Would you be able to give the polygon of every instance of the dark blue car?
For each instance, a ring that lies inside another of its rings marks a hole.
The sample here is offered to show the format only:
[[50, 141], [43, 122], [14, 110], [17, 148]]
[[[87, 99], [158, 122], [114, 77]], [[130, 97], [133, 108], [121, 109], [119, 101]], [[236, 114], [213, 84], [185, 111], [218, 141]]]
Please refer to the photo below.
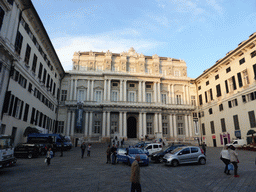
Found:
[[148, 166], [147, 165], [149, 164], [149, 159], [147, 155], [144, 151], [139, 148], [118, 148], [117, 151], [117, 160], [116, 158], [117, 163], [119, 162], [123, 162], [129, 164], [127, 165], [131, 165], [135, 160], [136, 155], [139, 155], [140, 157], [140, 159], [139, 164]]

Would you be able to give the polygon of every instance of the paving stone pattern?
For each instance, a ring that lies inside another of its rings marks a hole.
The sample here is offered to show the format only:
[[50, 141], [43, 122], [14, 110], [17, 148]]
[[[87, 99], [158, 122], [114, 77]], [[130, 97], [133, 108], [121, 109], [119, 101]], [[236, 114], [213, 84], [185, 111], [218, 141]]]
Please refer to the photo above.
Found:
[[[16, 166], [4, 169], [0, 169], [0, 191], [34, 191], [70, 191], [107, 192], [111, 191], [118, 192], [126, 192], [130, 191], [130, 173], [131, 171], [129, 166], [121, 163], [116, 165], [106, 164], [106, 144], [101, 144], [93, 143], [90, 157], [81, 158], [81, 152], [79, 147], [74, 148], [70, 151], [65, 151], [63, 157], [59, 157], [60, 153], [58, 152], [51, 162], [51, 166], [47, 166], [44, 162], [44, 157], [29, 159], [23, 159], [19, 158]], [[239, 178], [234, 178], [233, 175], [228, 176], [224, 173], [224, 165], [220, 159], [220, 154], [221, 148], [207, 148], [207, 161], [206, 165], [181, 165], [177, 167], [172, 167], [161, 164], [150, 163], [149, 166], [141, 167], [141, 181], [142, 191], [147, 192], [169, 191], [172, 192], [201, 191], [205, 192], [210, 191], [222, 192], [223, 191], [227, 192], [246, 191], [251, 192], [256, 191], [256, 166], [255, 164], [256, 152], [244, 151], [238, 151], [240, 163], [238, 165]]]

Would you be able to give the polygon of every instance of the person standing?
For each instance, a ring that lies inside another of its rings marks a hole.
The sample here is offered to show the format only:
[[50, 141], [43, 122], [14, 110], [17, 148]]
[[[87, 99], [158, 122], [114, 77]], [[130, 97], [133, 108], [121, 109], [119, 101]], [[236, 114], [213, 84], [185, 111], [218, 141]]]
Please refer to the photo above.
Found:
[[106, 152], [107, 154], [107, 163], [106, 161], [107, 165], [109, 163], [111, 163], [111, 158], [110, 160], [111, 152], [110, 146], [109, 144]]
[[53, 156], [53, 152], [50, 147], [47, 152], [47, 157], [46, 155], [47, 159], [47, 164], [49, 167], [51, 159]]
[[62, 140], [61, 145], [60, 151], [61, 153], [60, 157], [63, 157], [64, 144]]
[[224, 174], [225, 173], [228, 175], [230, 175], [230, 170], [228, 170], [228, 166], [230, 162], [230, 156], [228, 148], [230, 147], [226, 146], [225, 146], [223, 150], [222, 150], [220, 154], [221, 156], [221, 158], [220, 159], [224, 162], [225, 166]]
[[238, 165], [237, 165], [239, 161], [238, 160], [238, 155], [236, 151], [235, 152], [235, 148], [232, 144], [230, 147], [231, 151], [230, 149], [230, 161], [234, 166], [234, 177], [239, 177], [239, 175], [237, 173]]
[[114, 143], [113, 146], [111, 148], [112, 160], [112, 164], [116, 164], [116, 152], [117, 148], [116, 150]]
[[84, 156], [84, 154], [86, 146], [84, 141], [81, 146], [81, 152], [82, 154], [81, 158], [85, 157]]
[[204, 150], [204, 155], [206, 155], [206, 146], [205, 142], [203, 142], [202, 146], [203, 152]]
[[124, 137], [121, 141], [121, 147], [125, 146], [124, 145]]
[[91, 148], [91, 144], [89, 144], [87, 150], [87, 156], [90, 157]]
[[140, 160], [140, 156], [138, 155], [136, 155], [135, 160], [132, 164], [131, 167], [131, 177], [130, 179], [132, 184], [131, 185], [131, 192], [135, 192], [136, 189], [137, 192], [141, 192], [140, 177], [140, 168], [138, 163]]

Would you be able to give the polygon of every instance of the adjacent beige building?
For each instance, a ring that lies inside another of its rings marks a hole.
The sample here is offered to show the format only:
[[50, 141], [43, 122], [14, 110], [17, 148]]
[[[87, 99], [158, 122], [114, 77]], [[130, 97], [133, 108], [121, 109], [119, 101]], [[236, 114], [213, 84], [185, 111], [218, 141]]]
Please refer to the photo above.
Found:
[[246, 139], [247, 137], [247, 132], [251, 129], [255, 131], [256, 125], [255, 117], [256, 99], [256, 32], [250, 36], [249, 39], [240, 43], [237, 48], [227, 53], [225, 57], [217, 61], [212, 67], [207, 70], [195, 80], [198, 96], [198, 108], [199, 122], [203, 137], [202, 139], [206, 142], [208, 146], [222, 146], [232, 140], [239, 138]]
[[63, 134], [69, 135], [73, 138], [81, 138], [91, 140], [106, 140], [117, 135], [120, 138], [136, 138], [140, 139], [146, 136], [153, 138], [164, 138], [174, 141], [191, 141], [200, 136], [199, 130], [193, 121], [192, 112], [195, 110], [197, 93], [195, 85], [191, 83], [191, 78], [187, 78], [187, 67], [184, 61], [166, 57], [159, 57], [158, 55], [146, 56], [139, 54], [132, 48], [127, 52], [118, 53], [106, 52], [76, 52], [73, 57], [73, 69], [67, 72], [62, 82], [61, 91], [61, 102], [58, 121], [64, 128]]

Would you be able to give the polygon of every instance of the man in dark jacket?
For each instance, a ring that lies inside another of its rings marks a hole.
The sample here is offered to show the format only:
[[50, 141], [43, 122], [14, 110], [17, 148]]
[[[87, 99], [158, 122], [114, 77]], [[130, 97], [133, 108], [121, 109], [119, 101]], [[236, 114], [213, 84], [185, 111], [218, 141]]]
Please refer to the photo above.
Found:
[[112, 164], [116, 164], [116, 153], [117, 149], [113, 143], [113, 146], [111, 148], [112, 160]]
[[86, 147], [85, 142], [83, 142], [81, 146], [81, 151], [82, 155], [81, 158], [85, 157], [84, 156], [84, 154]]

